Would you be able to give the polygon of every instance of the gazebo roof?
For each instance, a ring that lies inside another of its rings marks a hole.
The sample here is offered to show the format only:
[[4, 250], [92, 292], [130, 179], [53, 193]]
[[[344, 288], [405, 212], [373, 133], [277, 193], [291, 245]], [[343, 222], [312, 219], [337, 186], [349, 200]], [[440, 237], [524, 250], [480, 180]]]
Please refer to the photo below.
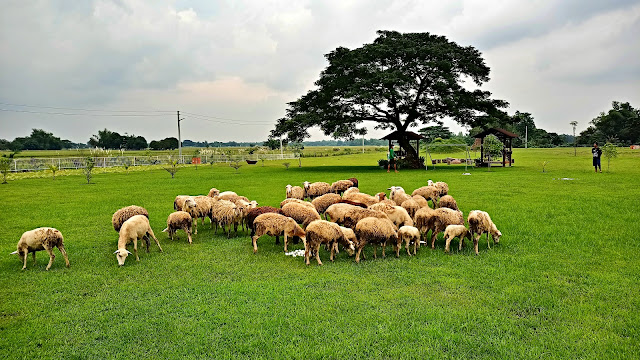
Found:
[[[406, 131], [404, 134], [406, 139], [411, 140], [416, 140], [425, 139], [425, 137], [419, 134], [410, 131]], [[381, 140], [399, 140], [401, 137], [398, 131], [395, 131], [381, 138]]]
[[486, 130], [476, 135], [475, 134], [475, 138], [483, 138], [491, 134], [501, 137], [517, 138], [519, 137], [518, 135], [503, 129], [499, 128], [490, 128]]

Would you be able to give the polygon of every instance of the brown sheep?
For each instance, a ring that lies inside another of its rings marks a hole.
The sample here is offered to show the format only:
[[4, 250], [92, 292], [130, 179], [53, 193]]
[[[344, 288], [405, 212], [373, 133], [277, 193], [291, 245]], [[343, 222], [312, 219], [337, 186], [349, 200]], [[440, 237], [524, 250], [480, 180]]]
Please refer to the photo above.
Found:
[[189, 244], [193, 243], [192, 242], [191, 230], [192, 228], [192, 219], [188, 212], [181, 211], [177, 211], [169, 215], [167, 219], [167, 228], [164, 229], [163, 232], [167, 232], [171, 240], [173, 240], [173, 237], [179, 229], [183, 230], [187, 235]]
[[431, 246], [433, 250], [435, 247], [435, 242], [437, 235], [445, 230], [447, 226], [452, 225], [464, 225], [464, 220], [463, 215], [461, 211], [457, 211], [447, 208], [439, 208], [434, 210], [435, 216], [433, 217], [433, 221], [430, 225], [430, 230], [432, 231], [431, 240]]
[[319, 214], [315, 209], [315, 207], [309, 208], [308, 206], [297, 203], [287, 203], [282, 209], [284, 215], [292, 218], [298, 223], [305, 227], [313, 221], [321, 219]]
[[213, 198], [217, 197], [220, 193], [220, 191], [219, 190], [215, 188], [211, 188], [207, 196]]
[[354, 185], [353, 181], [347, 180], [339, 180], [331, 184], [331, 193], [339, 194], [343, 194], [347, 189], [353, 187]]
[[404, 201], [401, 205], [407, 212], [412, 219], [415, 217], [415, 213], [420, 209], [420, 206], [418, 202], [412, 198], [407, 199], [409, 200]]
[[145, 208], [138, 206], [132, 205], [120, 209], [115, 212], [112, 217], [112, 224], [115, 231], [119, 232], [120, 229], [123, 223], [131, 217], [135, 215], [143, 215], [149, 218], [148, 212]]
[[310, 202], [294, 198], [288, 198], [282, 201], [281, 201], [280, 205], [281, 209], [285, 205], [289, 203], [298, 203], [311, 208], [315, 209], [315, 206]]
[[289, 184], [289, 185], [286, 186], [286, 198], [293, 198], [303, 200], [304, 198], [304, 190], [302, 187], [298, 186], [293, 186]]
[[387, 242], [391, 242], [393, 244], [397, 243], [398, 234], [397, 233], [396, 228], [390, 220], [371, 217], [365, 217], [358, 222], [355, 228], [355, 233], [358, 240], [355, 263], [359, 263], [360, 255], [362, 250], [366, 244], [370, 243], [374, 245], [374, 258], [377, 258], [377, 245], [380, 244], [383, 246], [383, 257], [385, 257], [385, 252], [384, 248]]
[[473, 240], [471, 234], [468, 230], [464, 225], [450, 225], [445, 228], [444, 234], [445, 238], [445, 252], [449, 252], [451, 242], [455, 237], [459, 237], [459, 252], [464, 244], [464, 238], [468, 238], [469, 240]]
[[454, 198], [450, 195], [445, 195], [440, 198], [438, 205], [441, 208], [449, 208], [453, 210], [459, 210], [457, 203]]
[[174, 200], [174, 210], [177, 211], [182, 211], [183, 207], [184, 207], [184, 203], [186, 199], [192, 197], [188, 195], [178, 195]]
[[423, 196], [419, 195], [415, 195], [411, 197], [414, 200], [419, 204], [420, 208], [428, 207], [429, 206], [428, 202]]
[[344, 217], [347, 211], [351, 209], [356, 208], [356, 206], [350, 204], [344, 203], [339, 203], [331, 205], [325, 212], [325, 215], [329, 216], [330, 221], [340, 224], [344, 223]]
[[306, 231], [305, 256], [305, 263], [310, 266], [310, 261], [309, 259], [312, 252], [316, 254], [315, 255], [318, 265], [322, 265], [319, 254], [319, 249], [321, 244], [327, 244], [331, 250], [330, 260], [334, 261], [335, 250], [339, 242], [341, 244], [346, 248], [350, 255], [355, 251], [354, 245], [349, 239], [345, 238], [345, 234], [337, 224], [323, 220], [317, 220], [312, 222], [307, 226]]
[[[233, 225], [238, 223], [241, 215], [239, 210], [237, 206], [233, 202], [225, 200], [220, 200], [215, 202], [214, 202], [211, 213], [212, 217], [212, 223], [215, 223], [215, 227], [214, 234], [217, 233], [217, 228], [221, 227], [224, 233], [226, 226], [227, 228], [227, 237], [230, 238], [231, 229]], [[237, 233], [237, 227], [236, 229], [236, 235]]]
[[53, 251], [53, 247], [57, 247], [65, 259], [66, 267], [70, 266], [68, 258], [63, 242], [63, 237], [60, 231], [54, 228], [46, 227], [41, 227], [23, 233], [17, 245], [17, 251], [10, 253], [13, 255], [18, 255], [23, 261], [23, 266], [22, 270], [26, 270], [28, 253], [32, 253], [33, 263], [36, 263], [36, 251], [46, 250], [50, 256], [50, 260], [46, 268], [46, 271], [50, 269], [55, 258]]
[[316, 198], [311, 202], [315, 207], [315, 208], [319, 214], [324, 214], [328, 207], [342, 200], [340, 195], [332, 193], [329, 193]]
[[149, 221], [144, 215], [135, 215], [129, 219], [123, 224], [119, 233], [118, 248], [115, 252], [119, 266], [123, 266], [127, 256], [131, 253], [126, 249], [126, 245], [132, 241], [134, 245], [134, 252], [136, 257], [136, 261], [139, 261], [139, 258], [137, 248], [137, 242], [140, 238], [145, 240], [147, 253], [148, 252], [150, 243], [149, 236], [152, 236], [162, 253], [162, 249], [150, 226]]
[[[255, 234], [254, 221], [256, 217], [262, 214], [267, 213], [275, 213], [279, 214], [284, 215], [281, 209], [268, 206], [261, 206], [263, 207], [258, 207], [254, 209], [250, 209], [245, 218], [245, 222], [247, 226], [251, 230], [250, 236], [253, 236]], [[279, 238], [280, 237], [276, 236], [276, 244], [279, 244]]]
[[473, 235], [474, 249], [477, 256], [478, 254], [478, 241], [482, 234], [487, 233], [488, 248], [490, 248], [489, 234], [491, 234], [494, 243], [499, 243], [499, 240], [502, 234], [501, 233], [491, 219], [488, 213], [478, 210], [474, 210], [469, 213], [467, 220], [469, 224], [469, 232]]
[[254, 255], [257, 251], [257, 239], [263, 235], [277, 236], [284, 235], [284, 250], [286, 253], [287, 249], [288, 237], [299, 236], [306, 244], [305, 231], [293, 219], [276, 213], [264, 213], [255, 218], [254, 223], [255, 232], [252, 238], [253, 249]]
[[431, 200], [433, 204], [433, 208], [437, 208], [437, 202], [439, 198], [439, 189], [434, 186], [423, 186], [423, 187], [416, 189], [412, 192], [412, 196], [415, 195], [419, 195], [426, 199], [427, 201]]
[[356, 193], [349, 193], [343, 196], [343, 199], [361, 203], [365, 204], [368, 206], [370, 206], [380, 201], [380, 200], [379, 196], [372, 196], [368, 194], [358, 192]]
[[347, 210], [344, 216], [344, 223], [341, 225], [355, 230], [357, 223], [362, 219], [368, 217], [372, 217], [389, 220], [388, 216], [384, 212], [374, 210], [355, 207], [354, 208]]
[[316, 182], [312, 183], [308, 182], [303, 182], [304, 194], [304, 199], [313, 199], [320, 196], [331, 192], [331, 185], [325, 182]]
[[391, 187], [387, 189], [390, 190], [390, 199], [394, 201], [396, 205], [401, 206], [402, 203], [412, 197], [407, 194], [406, 194], [403, 188], [398, 186], [391, 186]]
[[437, 182], [433, 184], [438, 190], [439, 194], [439, 198], [440, 197], [447, 195], [449, 190], [448, 184], [444, 182]]
[[197, 220], [200, 214], [199, 210], [195, 201], [192, 197], [187, 197], [182, 203], [182, 207], [181, 211], [185, 211], [185, 212], [189, 213], [192, 218], [192, 225], [195, 229], [193, 233], [197, 235]]
[[358, 188], [359, 183], [357, 178], [349, 178], [348, 180], [352, 182], [353, 183], [353, 187]]

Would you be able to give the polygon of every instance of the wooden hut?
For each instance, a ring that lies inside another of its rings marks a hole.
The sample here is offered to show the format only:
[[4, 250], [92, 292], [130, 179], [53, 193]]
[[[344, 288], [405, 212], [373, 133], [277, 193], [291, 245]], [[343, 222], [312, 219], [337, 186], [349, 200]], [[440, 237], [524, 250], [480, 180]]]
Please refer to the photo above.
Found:
[[[421, 139], [425, 139], [425, 137], [419, 134], [409, 131], [405, 131], [403, 134], [405, 138], [409, 140], [409, 142], [415, 141], [415, 147], [417, 154], [417, 158], [420, 159], [420, 149], [419, 144]], [[401, 138], [401, 134], [397, 131], [395, 131], [381, 138], [381, 140], [388, 140], [389, 144], [388, 148], [393, 145], [393, 141], [398, 142]], [[407, 155], [402, 150], [398, 155], [399, 158], [403, 158]]]
[[[479, 139], [481, 151], [481, 156], [479, 160], [476, 160], [476, 166], [488, 166], [490, 162], [497, 165], [501, 164], [504, 168], [507, 164], [510, 168], [514, 160], [512, 157], [512, 139], [519, 137], [516, 134], [500, 128], [490, 128], [474, 136]], [[484, 138], [489, 135], [494, 135], [503, 143], [502, 156], [502, 161], [491, 160], [488, 149], [485, 154], [484, 142]]]

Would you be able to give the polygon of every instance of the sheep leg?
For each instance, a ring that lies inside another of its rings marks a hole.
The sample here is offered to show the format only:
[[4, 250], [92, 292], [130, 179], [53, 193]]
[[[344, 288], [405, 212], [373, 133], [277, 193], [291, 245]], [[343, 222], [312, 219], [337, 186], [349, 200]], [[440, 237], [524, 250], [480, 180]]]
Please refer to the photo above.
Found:
[[318, 263], [318, 265], [322, 265], [322, 263], [320, 259], [319, 252], [320, 244], [318, 243], [315, 247], [316, 255], [316, 259]]
[[445, 253], [449, 253], [450, 251], [450, 244], [453, 238], [454, 237], [448, 236], [447, 236], [445, 240]]
[[374, 250], [374, 259], [377, 259], [377, 244], [375, 243], [373, 244]]
[[140, 261], [138, 254], [137, 245], [137, 239], [134, 239], [134, 252], [136, 257], [136, 261]]
[[190, 245], [192, 243], [192, 239], [191, 232], [189, 228], [190, 227], [186, 227], [184, 230], [188, 237], [188, 241]]
[[[149, 228], [148, 234], [150, 234], [151, 235], [158, 246], [160, 250], [160, 252], [164, 252], [163, 251], [160, 245], [158, 240], [155, 236], [152, 230], [150, 229]], [[147, 237], [147, 250], [149, 245], [149, 240]]]
[[310, 265], [310, 246], [312, 246], [308, 243], [306, 243], [305, 246], [305, 263], [306, 265]]
[[386, 258], [386, 253], [385, 255], [386, 247], [386, 240], [382, 245], [382, 254], [383, 258]]
[[[408, 256], [411, 256], [410, 249], [410, 238], [406, 238], [405, 241], [405, 246]], [[414, 246], [414, 252], [415, 250], [415, 244]]]
[[36, 253], [35, 250], [32, 254], [33, 262], [34, 267], [36, 263]]
[[[363, 248], [359, 246], [356, 253], [355, 259], [356, 263], [359, 263], [360, 259], [360, 255]], [[364, 260], [364, 255], [363, 258]]]
[[146, 252], [149, 253], [150, 251], [149, 252], [150, 241], [148, 233], [143, 236], [143, 240], [145, 241], [146, 247]]
[[432, 231], [431, 242], [431, 248], [434, 249], [435, 249], [435, 241], [438, 233], [434, 230]]
[[477, 235], [477, 237], [474, 237], [473, 241], [474, 245], [474, 248], [476, 255], [479, 255], [478, 248], [478, 242], [481, 235]]
[[287, 252], [287, 246], [288, 240], [286, 232], [284, 234], [284, 252]]
[[279, 237], [277, 234], [275, 237], [276, 242], [275, 240], [275, 244], [278, 245], [280, 244]]
[[255, 234], [252, 238], [253, 251], [255, 255], [256, 252], [257, 254], [257, 237]]
[[[24, 264], [22, 270], [26, 269], [27, 265], [27, 263], [28, 253], [26, 249], [25, 248], [24, 258], [23, 256]], [[35, 253], [34, 251], [34, 255], [35, 257]]]
[[193, 226], [195, 229], [195, 233], [197, 236], [197, 218], [196, 216], [193, 220]]
[[65, 260], [66, 266], [68, 268], [70, 266], [68, 258], [68, 256], [64, 247], [61, 243], [58, 247], [59, 250], [62, 254]]
[[335, 257], [336, 251], [338, 247], [338, 243], [337, 242], [333, 242], [331, 245], [330, 261], [332, 261], [333, 262]]
[[45, 248], [45, 250], [49, 253], [50, 259], [50, 260], [46, 268], [46, 270], [49, 270], [52, 265], [53, 262], [55, 258], [55, 256], [52, 250], [52, 248]]
[[490, 244], [490, 236], [489, 232], [486, 233], [487, 235], [488, 248], [491, 249]]

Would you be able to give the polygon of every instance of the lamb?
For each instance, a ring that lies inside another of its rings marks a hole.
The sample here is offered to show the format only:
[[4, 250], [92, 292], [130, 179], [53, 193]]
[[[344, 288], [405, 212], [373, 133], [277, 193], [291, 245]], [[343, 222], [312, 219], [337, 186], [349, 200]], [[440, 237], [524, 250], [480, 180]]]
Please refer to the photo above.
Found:
[[207, 196], [213, 198], [217, 198], [215, 197], [219, 196], [220, 192], [219, 190], [215, 188], [211, 188]]
[[[222, 227], [223, 233], [225, 230], [225, 226], [227, 226], [227, 237], [230, 238], [230, 234], [232, 225], [239, 222], [240, 215], [240, 211], [236, 205], [233, 202], [225, 200], [219, 200], [213, 204], [211, 213], [212, 217], [212, 224], [215, 223], [215, 228], [214, 233], [218, 232], [217, 231], [218, 227]], [[236, 235], [237, 233], [237, 227], [236, 229]]]
[[344, 198], [350, 194], [354, 193], [358, 193], [360, 192], [358, 187], [355, 186], [350, 188], [346, 189], [342, 196]]
[[322, 219], [314, 207], [310, 208], [305, 205], [300, 204], [296, 203], [287, 203], [282, 209], [284, 215], [293, 218], [297, 223], [302, 224], [303, 229], [313, 221]]
[[402, 203], [412, 197], [407, 194], [406, 194], [403, 188], [398, 186], [391, 186], [391, 187], [387, 189], [390, 190], [390, 199], [394, 201], [396, 205], [401, 206]]
[[292, 202], [301, 204], [309, 207], [315, 209], [315, 206], [310, 202], [294, 198], [287, 198], [280, 203], [280, 205], [281, 209], [285, 205]]
[[328, 207], [342, 200], [340, 195], [332, 193], [329, 193], [316, 198], [311, 202], [319, 214], [324, 214]]
[[432, 231], [431, 240], [431, 246], [433, 250], [435, 247], [435, 241], [438, 234], [439, 233], [445, 230], [448, 225], [464, 225], [464, 220], [462, 212], [446, 208], [439, 208], [434, 210], [429, 208], [422, 208], [416, 214], [416, 226], [420, 231], [421, 233], [425, 234], [430, 230]]
[[17, 244], [17, 250], [10, 255], [18, 255], [23, 261], [23, 266], [22, 270], [26, 270], [28, 253], [32, 253], [34, 266], [36, 262], [36, 251], [46, 250], [50, 256], [50, 260], [46, 268], [47, 272], [50, 269], [55, 258], [53, 251], [53, 247], [57, 247], [65, 259], [67, 269], [70, 265], [66, 251], [63, 242], [63, 237], [60, 231], [54, 228], [48, 227], [40, 227], [23, 233]]
[[411, 256], [410, 250], [409, 246], [412, 241], [414, 244], [413, 254], [416, 255], [416, 249], [420, 242], [421, 236], [420, 232], [416, 227], [410, 226], [402, 226], [398, 231], [398, 240], [395, 248], [396, 252], [396, 257], [399, 257], [399, 253], [401, 246], [404, 241], [408, 256]]
[[120, 209], [115, 212], [112, 217], [112, 224], [116, 232], [120, 232], [119, 231], [123, 223], [131, 217], [135, 215], [143, 215], [149, 217], [148, 211], [144, 208], [139, 206], [132, 205]]
[[417, 195], [424, 197], [427, 201], [431, 200], [433, 204], [433, 207], [436, 208], [437, 206], [437, 202], [439, 197], [439, 193], [440, 193], [439, 189], [434, 186], [423, 186], [423, 187], [416, 189], [412, 192], [412, 196]]
[[344, 233], [337, 224], [323, 220], [316, 220], [309, 224], [306, 229], [305, 256], [305, 263], [310, 266], [310, 262], [309, 258], [312, 252], [316, 254], [315, 255], [318, 265], [322, 265], [319, 254], [319, 248], [321, 244], [327, 244], [331, 249], [330, 261], [334, 261], [335, 251], [339, 242], [341, 244], [346, 248], [351, 256], [355, 250], [353, 242], [346, 238]]
[[118, 248], [115, 252], [119, 266], [123, 266], [128, 255], [131, 254], [126, 248], [127, 243], [133, 242], [134, 246], [134, 252], [136, 257], [136, 261], [139, 261], [139, 258], [137, 248], [137, 241], [140, 239], [144, 239], [146, 244], [146, 249], [148, 253], [150, 243], [149, 236], [152, 236], [162, 253], [162, 249], [150, 226], [149, 221], [144, 215], [135, 215], [126, 221], [122, 226], [119, 233]]
[[478, 241], [482, 234], [487, 233], [488, 246], [490, 249], [489, 233], [492, 236], [494, 243], [499, 243], [499, 240], [502, 234], [501, 233], [491, 219], [488, 213], [478, 210], [474, 210], [469, 213], [467, 220], [469, 224], [469, 231], [473, 239], [475, 253], [478, 255]]
[[359, 183], [357, 178], [349, 178], [348, 180], [352, 182], [353, 183], [353, 187], [359, 188], [358, 187]]
[[294, 219], [275, 213], [264, 213], [255, 218], [254, 223], [255, 232], [252, 238], [253, 251], [255, 255], [257, 251], [257, 239], [263, 235], [277, 236], [284, 235], [284, 251], [287, 252], [287, 238], [297, 236], [303, 240], [303, 243], [306, 243], [305, 232], [296, 222]]
[[[281, 209], [268, 206], [261, 206], [263, 207], [258, 207], [254, 209], [249, 210], [245, 218], [245, 222], [247, 226], [251, 232], [250, 236], [253, 236], [255, 233], [254, 222], [256, 217], [262, 214], [267, 213], [276, 213], [284, 215]], [[276, 244], [279, 244], [278, 236], [276, 236]]]
[[451, 242], [455, 237], [459, 237], [459, 250], [461, 250], [464, 243], [464, 238], [469, 238], [467, 239], [472, 240], [471, 234], [468, 230], [464, 225], [449, 225], [445, 228], [444, 235], [446, 244], [445, 247], [445, 252], [449, 252]]
[[304, 189], [301, 187], [297, 186], [293, 186], [289, 184], [289, 185], [286, 186], [286, 198], [293, 198], [303, 200], [304, 198]]
[[367, 195], [369, 194], [364, 193], [356, 192], [358, 193], [353, 193], [345, 194], [343, 197], [344, 200], [348, 200], [365, 204], [368, 206], [372, 205], [380, 201], [380, 199], [379, 195], [375, 196]]
[[172, 241], [175, 233], [176, 235], [177, 230], [182, 229], [187, 235], [189, 244], [192, 244], [192, 235], [191, 231], [192, 227], [192, 219], [188, 212], [181, 211], [177, 211], [169, 215], [167, 219], [167, 228], [164, 229], [163, 232], [167, 232]]
[[450, 195], [445, 195], [440, 198], [438, 205], [441, 208], [449, 208], [453, 210], [459, 210], [457, 203], [454, 198]]
[[325, 212], [325, 215], [329, 215], [330, 221], [340, 224], [344, 223], [344, 217], [347, 211], [357, 207], [351, 204], [341, 203], [331, 205]]
[[388, 216], [384, 212], [374, 210], [355, 207], [354, 208], [347, 210], [344, 216], [344, 221], [342, 225], [349, 228], [354, 229], [359, 221], [364, 218], [369, 217], [373, 217], [375, 218], [389, 220]]
[[434, 186], [438, 189], [439, 193], [439, 197], [441, 197], [447, 195], [448, 193], [449, 188], [447, 183], [443, 182], [437, 182], [432, 186]]
[[362, 250], [367, 243], [372, 243], [374, 246], [374, 258], [377, 258], [377, 244], [383, 244], [383, 258], [385, 255], [384, 247], [388, 241], [396, 245], [398, 237], [396, 228], [390, 220], [371, 217], [365, 217], [358, 222], [355, 228], [355, 233], [358, 240], [355, 262], [359, 264], [360, 255]]
[[308, 181], [303, 183], [304, 189], [304, 198], [313, 199], [320, 196], [325, 194], [331, 192], [331, 186], [327, 183], [323, 182], [319, 182], [309, 183]]
[[331, 184], [331, 193], [339, 194], [343, 194], [347, 189], [353, 187], [354, 185], [353, 181], [347, 180], [339, 180]]
[[412, 219], [414, 218], [416, 212], [420, 209], [420, 205], [417, 201], [410, 197], [408, 200], [404, 201], [401, 205], [407, 212]]

